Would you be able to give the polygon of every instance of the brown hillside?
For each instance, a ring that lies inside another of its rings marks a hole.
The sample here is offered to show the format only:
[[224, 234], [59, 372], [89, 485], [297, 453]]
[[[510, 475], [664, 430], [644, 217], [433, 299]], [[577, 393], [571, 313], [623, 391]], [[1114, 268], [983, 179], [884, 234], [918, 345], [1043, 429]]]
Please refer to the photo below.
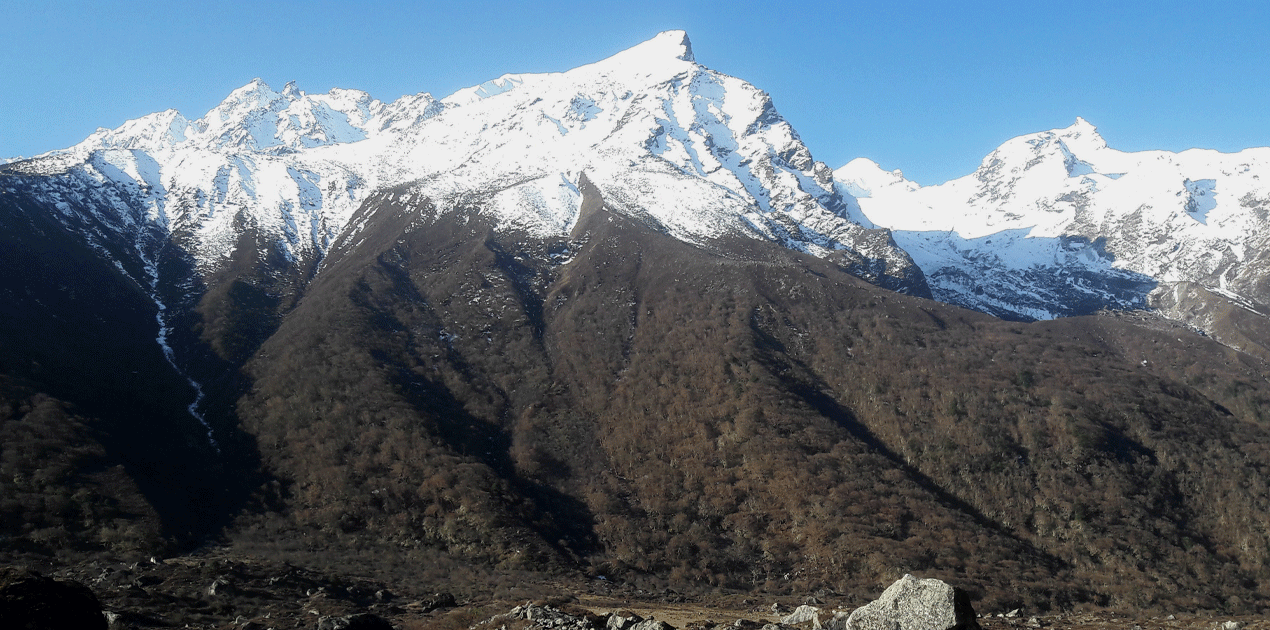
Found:
[[[399, 190], [370, 199], [360, 213], [369, 220], [356, 249], [335, 249], [302, 299], [246, 367], [253, 385], [236, 410], [279, 485], [284, 510], [243, 519], [237, 538], [242, 545], [304, 535], [304, 544], [274, 542], [277, 552], [323, 549], [374, 564], [391, 554], [432, 550], [508, 569], [580, 569], [649, 586], [870, 592], [908, 571], [947, 578], [971, 589], [986, 606], [1064, 607], [1086, 603], [1130, 608], [1177, 607], [1249, 610], [1270, 597], [1266, 563], [1270, 437], [1258, 411], [1270, 391], [1258, 367], [1198, 336], [1153, 333], [1127, 322], [1096, 318], [1022, 325], [880, 290], [821, 260], [752, 242], [694, 248], [607, 209], [588, 185], [581, 220], [570, 241], [544, 242], [496, 232], [478, 212], [480, 201], [444, 212]], [[1209, 356], [1199, 378], [1165, 359]]]

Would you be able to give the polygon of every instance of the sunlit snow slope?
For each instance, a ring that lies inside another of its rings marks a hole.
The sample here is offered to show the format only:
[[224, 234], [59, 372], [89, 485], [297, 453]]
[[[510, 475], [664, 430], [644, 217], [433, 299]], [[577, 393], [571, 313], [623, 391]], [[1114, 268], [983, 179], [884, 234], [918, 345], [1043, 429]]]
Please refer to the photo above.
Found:
[[1071, 127], [1013, 138], [986, 157], [975, 173], [942, 185], [921, 187], [865, 159], [857, 159], [834, 172], [837, 180], [857, 197], [869, 220], [894, 230], [894, 237], [925, 271], [935, 298], [1006, 316], [1041, 319], [1093, 312], [1101, 308], [1132, 308], [1153, 305], [1200, 328], [1210, 329], [1209, 315], [1177, 311], [1178, 291], [1203, 293], [1263, 313], [1270, 301], [1265, 254], [1270, 231], [1266, 220], [1270, 202], [1270, 149], [1260, 148], [1229, 154], [1209, 150], [1124, 152], [1109, 148], [1094, 126], [1079, 118]]
[[771, 240], [819, 256], [841, 256], [846, 267], [874, 282], [919, 293], [926, 291], [909, 258], [881, 231], [864, 226], [852, 199], [835, 188], [830, 168], [814, 159], [764, 91], [696, 64], [686, 34], [673, 30], [603, 61], [562, 73], [504, 76], [438, 100], [424, 93], [385, 104], [353, 89], [312, 96], [290, 84], [277, 93], [258, 79], [239, 89], [200, 119], [191, 121], [171, 110], [131, 121], [114, 130], [101, 130], [73, 148], [9, 165], [9, 171], [52, 176], [39, 182], [49, 196], [96, 197], [85, 205], [113, 230], [130, 231], [141, 225], [184, 236], [182, 243], [205, 273], [228, 260], [244, 229], [257, 230], [291, 257], [320, 256], [345, 229], [358, 204], [376, 189], [416, 181], [412, 193], [441, 209], [478, 204], [494, 215], [500, 227], [542, 236], [567, 234], [578, 212], [578, 176], [584, 172], [617, 210], [643, 217], [683, 240], [700, 243], [735, 235]]
[[[411, 230], [441, 215], [479, 213], [502, 234], [534, 239], [568, 238], [579, 216], [583, 177], [597, 187], [607, 207], [682, 240], [720, 252], [744, 255], [735, 245], [758, 238], [829, 260], [844, 270], [887, 288], [930, 296], [920, 270], [884, 229], [867, 224], [853, 198], [835, 184], [830, 167], [815, 161], [764, 91], [697, 64], [685, 32], [672, 30], [603, 61], [562, 73], [506, 75], [439, 100], [424, 92], [385, 103], [357, 90], [335, 89], [326, 94], [308, 94], [289, 83], [279, 92], [257, 79], [236, 90], [203, 117], [191, 120], [171, 109], [99, 131], [71, 148], [0, 164], [0, 192], [38, 205], [150, 295], [158, 312], [157, 342], [197, 392], [206, 379], [220, 379], [248, 356], [323, 271], [328, 252], [356, 250], [379, 205], [361, 205], [379, 192], [419, 214]], [[201, 422], [201, 393], [189, 409]]]

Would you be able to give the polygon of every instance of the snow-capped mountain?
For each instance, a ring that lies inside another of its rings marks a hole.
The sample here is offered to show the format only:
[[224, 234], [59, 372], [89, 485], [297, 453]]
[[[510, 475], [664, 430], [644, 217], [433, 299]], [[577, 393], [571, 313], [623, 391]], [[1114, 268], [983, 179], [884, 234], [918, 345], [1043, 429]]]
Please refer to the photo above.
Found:
[[[835, 184], [830, 167], [815, 161], [764, 91], [696, 63], [686, 33], [673, 30], [600, 62], [561, 73], [506, 75], [438, 100], [426, 92], [385, 103], [353, 89], [311, 95], [288, 83], [280, 92], [254, 79], [197, 120], [170, 109], [98, 131], [74, 147], [0, 165], [0, 193], [15, 228], [39, 235], [51, 216], [70, 236], [123, 274], [154, 303], [157, 346], [194, 391], [189, 410], [217, 448], [215, 421], [205, 420], [207, 402], [232, 388], [234, 375], [322, 275], [330, 254], [351, 257], [378, 224], [412, 212], [404, 231], [476, 216], [498, 234], [530, 242], [567, 241], [580, 217], [584, 188], [597, 190], [605, 208], [673, 237], [724, 255], [747, 256], [735, 244], [757, 239], [823, 258], [842, 270], [888, 288], [930, 296], [921, 272], [886, 230], [867, 224], [854, 201]], [[564, 266], [570, 258], [557, 250], [549, 265]]]
[[69, 221], [100, 220], [106, 233], [117, 235], [158, 230], [159, 242], [137, 246], [141, 253], [170, 237], [180, 240], [205, 273], [224, 265], [244, 230], [257, 232], [291, 258], [320, 256], [373, 184], [359, 171], [365, 165], [314, 153], [314, 148], [356, 143], [433, 115], [442, 107], [428, 94], [408, 96], [386, 105], [359, 91], [336, 89], [327, 94], [307, 95], [290, 83], [279, 93], [257, 79], [236, 90], [200, 119], [191, 121], [172, 109], [127, 122], [115, 130], [102, 129], [73, 147], [12, 164], [9, 172], [42, 177], [20, 180], [46, 198], [58, 198]]
[[815, 255], [841, 257], [844, 264], [875, 283], [925, 292], [908, 257], [881, 231], [864, 227], [852, 199], [835, 188], [830, 168], [815, 160], [765, 94], [747, 83], [698, 65], [685, 33], [673, 30], [603, 61], [564, 73], [507, 75], [438, 100], [424, 93], [385, 104], [356, 89], [309, 95], [290, 83], [278, 93], [257, 78], [199, 119], [190, 121], [172, 109], [99, 131], [76, 146], [8, 166], [8, 172], [44, 176], [28, 182], [67, 213], [89, 213], [109, 231], [124, 233], [153, 228], [179, 241], [205, 275], [225, 265], [245, 230], [253, 231], [291, 259], [319, 259], [346, 227], [357, 206], [374, 190], [414, 182], [411, 194], [429, 199], [443, 211], [458, 203], [485, 200], [501, 227], [541, 235], [566, 235], [577, 215], [579, 175], [585, 172], [612, 206], [650, 221], [681, 239], [701, 243], [736, 235], [772, 240]]
[[1176, 309], [1175, 291], [1181, 283], [1265, 314], [1270, 299], [1263, 253], [1270, 234], [1266, 219], [1270, 201], [1270, 184], [1261, 175], [1270, 173], [1270, 149], [1259, 148], [1228, 154], [1208, 150], [1124, 152], [1109, 148], [1094, 126], [1079, 118], [1071, 127], [1013, 138], [985, 158], [976, 173], [936, 186], [920, 186], [863, 158], [855, 160], [834, 172], [837, 180], [855, 196], [871, 221], [894, 230], [895, 239], [923, 267], [935, 298], [1004, 316], [1044, 319], [1111, 309], [1158, 307], [1201, 328], [1212, 328], [1202, 315], [1184, 315]]
[[[1107, 304], [1137, 306], [1158, 281], [1123, 261], [1154, 262], [1126, 245], [1154, 224], [1131, 221], [1107, 194], [1135, 177], [1170, 182], [1156, 162], [1108, 151], [1087, 126], [1024, 139], [1004, 148], [962, 185], [926, 190], [860, 161], [840, 181], [808, 151], [761, 90], [697, 64], [683, 32], [668, 32], [612, 58], [564, 73], [504, 76], [439, 99], [423, 93], [387, 103], [348, 89], [313, 95], [252, 81], [198, 119], [167, 110], [97, 133], [74, 147], [0, 165], [0, 441], [0, 553], [103, 559], [223, 545], [236, 556], [370, 562], [368, 571], [392, 574], [406, 561], [499, 578], [509, 570], [584, 583], [600, 571], [629, 583], [866, 590], [899, 567], [965, 576], [993, 607], [1092, 605], [1191, 605], [1251, 612], [1268, 574], [1269, 365], [1166, 323], [1154, 330], [1108, 318], [1019, 325], [860, 282], [929, 295], [926, 279], [884, 224], [930, 260], [943, 297], [1017, 316], [1048, 316]], [[1198, 221], [1230, 238], [1225, 194], [1236, 191], [1246, 212], [1261, 213], [1264, 196], [1178, 163], [1183, 201], [1157, 191], [1139, 215], [1180, 205], [1172, 230], [1185, 237]], [[1176, 309], [1193, 309], [1201, 284], [1175, 283]], [[1226, 291], [1242, 291], [1243, 274], [1228, 272]], [[1167, 229], [1145, 241], [1166, 254]], [[1247, 267], [1262, 249], [1253, 242], [1240, 252]], [[1005, 562], [1018, 570], [970, 575]]]

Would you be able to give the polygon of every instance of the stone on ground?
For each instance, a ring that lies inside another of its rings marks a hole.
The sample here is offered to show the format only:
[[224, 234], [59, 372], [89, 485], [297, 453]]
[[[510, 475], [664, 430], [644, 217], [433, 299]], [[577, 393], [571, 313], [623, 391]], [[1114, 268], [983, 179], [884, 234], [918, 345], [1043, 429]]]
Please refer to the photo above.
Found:
[[920, 579], [907, 574], [888, 587], [878, 599], [857, 609], [846, 619], [845, 630], [980, 630], [967, 594], [937, 579]]

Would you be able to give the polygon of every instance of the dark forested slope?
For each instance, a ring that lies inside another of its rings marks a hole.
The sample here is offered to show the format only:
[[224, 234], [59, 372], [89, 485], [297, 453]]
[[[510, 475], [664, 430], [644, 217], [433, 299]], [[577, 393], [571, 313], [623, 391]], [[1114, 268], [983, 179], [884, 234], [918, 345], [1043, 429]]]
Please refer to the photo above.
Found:
[[220, 451], [208, 441], [207, 430], [186, 409], [196, 396], [191, 384], [168, 363], [158, 342], [157, 307], [122, 266], [113, 266], [54, 219], [58, 211], [25, 196], [0, 193], [0, 436], [0, 538], [19, 547], [49, 553], [111, 549], [145, 549], [180, 548], [216, 535], [259, 481], [249, 475], [258, 468], [227, 433], [221, 435]]
[[[671, 239], [636, 219], [611, 213], [589, 186], [581, 218], [570, 239], [546, 242], [495, 232], [474, 207], [439, 213], [426, 202], [402, 206], [408, 195], [378, 195], [362, 207], [369, 220], [357, 247], [334, 251], [303, 299], [246, 367], [254, 386], [237, 407], [245, 430], [258, 439], [266, 467], [279, 478], [284, 510], [243, 526], [257, 538], [274, 527], [310, 532], [315, 544], [355, 548], [430, 548], [506, 568], [579, 568], [606, 576], [679, 585], [860, 590], [912, 571], [948, 577], [994, 602], [1066, 606], [1080, 601], [1117, 606], [1247, 607], [1266, 597], [1269, 436], [1259, 410], [1268, 393], [1261, 364], [1197, 336], [1154, 331], [1103, 317], [1023, 325], [880, 290], [823, 261], [752, 241], [697, 247]], [[1203, 358], [1202, 375], [1176, 364]]]

